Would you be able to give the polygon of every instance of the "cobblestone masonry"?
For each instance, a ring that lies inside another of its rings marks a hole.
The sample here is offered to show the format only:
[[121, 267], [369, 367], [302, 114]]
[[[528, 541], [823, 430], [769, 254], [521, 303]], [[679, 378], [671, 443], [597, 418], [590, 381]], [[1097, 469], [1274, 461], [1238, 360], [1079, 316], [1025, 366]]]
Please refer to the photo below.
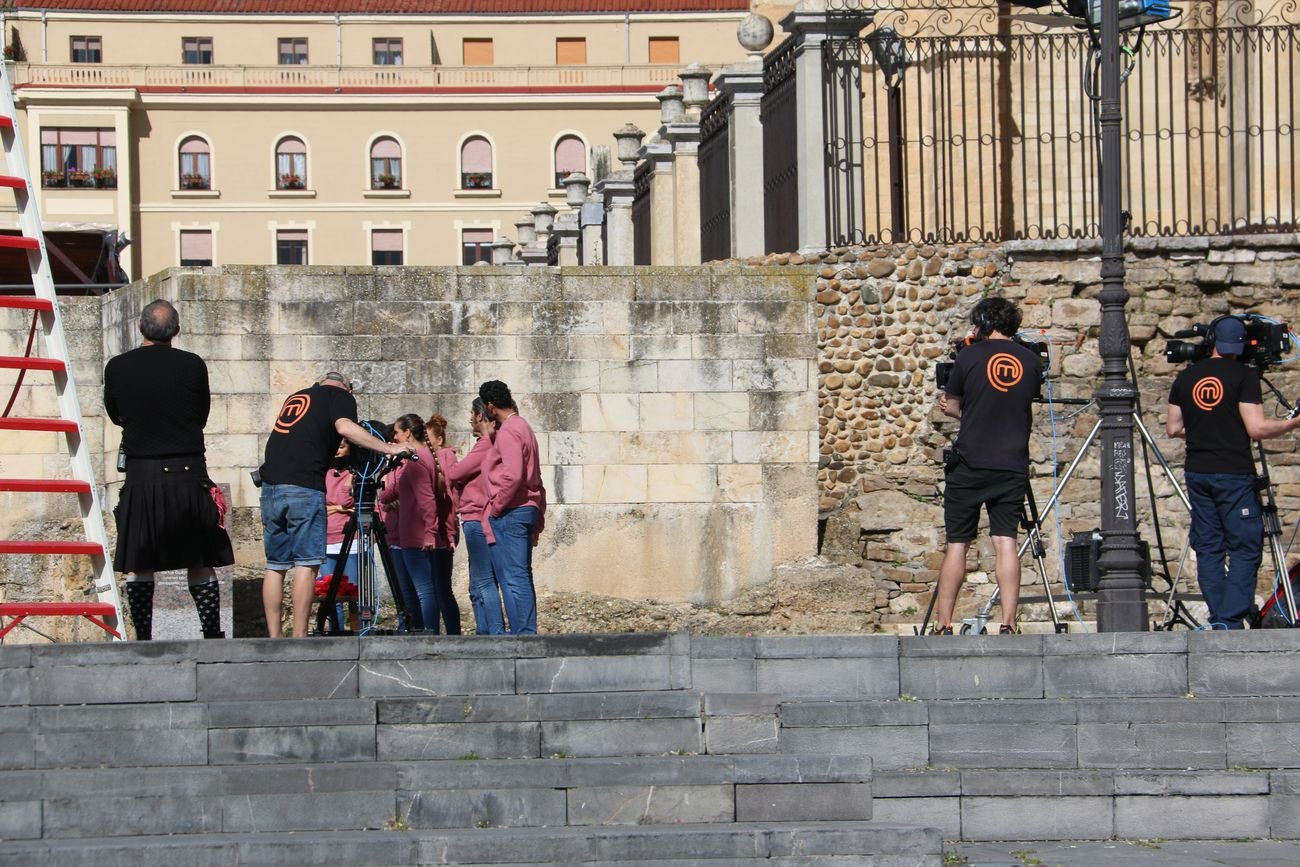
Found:
[[[813, 265], [818, 268], [816, 307], [819, 354], [819, 513], [825, 521], [826, 554], [854, 563], [865, 553], [866, 566], [877, 568], [876, 609], [882, 623], [917, 621], [936, 577], [942, 549], [941, 454], [957, 427], [935, 409], [934, 364], [948, 355], [948, 343], [964, 335], [970, 306], [987, 293], [998, 292], [1023, 304], [1025, 329], [1042, 333], [1052, 347], [1053, 396], [1090, 397], [1098, 382], [1099, 246], [1095, 241], [1022, 241], [988, 246], [965, 244], [838, 249], [808, 256], [782, 255], [750, 260], [753, 264]], [[1144, 422], [1181, 479], [1182, 444], [1165, 439], [1163, 425], [1168, 388], [1178, 367], [1164, 362], [1165, 341], [1179, 330], [1229, 312], [1253, 312], [1296, 324], [1300, 306], [1300, 243], [1293, 233], [1232, 238], [1134, 239], [1128, 252], [1129, 321]], [[1055, 477], [1079, 451], [1097, 418], [1094, 409], [1042, 404], [1036, 411], [1036, 434], [1030, 446], [1038, 503], [1047, 502]], [[1063, 494], [1059, 527], [1064, 536], [1098, 526], [1098, 457], [1090, 448]], [[1289, 537], [1300, 505], [1300, 473], [1294, 437], [1268, 442], [1283, 523]], [[1164, 538], [1175, 571], [1185, 538], [1186, 514], [1156, 466], [1155, 490]], [[1273, 369], [1269, 377], [1290, 400], [1300, 396], [1296, 364]], [[1139, 475], [1141, 533], [1154, 547], [1155, 537], [1145, 480]], [[972, 576], [978, 592], [963, 599], [967, 610], [992, 591], [986, 572]], [[979, 569], [992, 568], [992, 553], [984, 539], [979, 552]], [[1056, 520], [1047, 522], [1050, 556], [1057, 557]], [[1025, 612], [1029, 619], [1047, 617], [1040, 605]], [[1038, 580], [1026, 569], [1025, 583]]]

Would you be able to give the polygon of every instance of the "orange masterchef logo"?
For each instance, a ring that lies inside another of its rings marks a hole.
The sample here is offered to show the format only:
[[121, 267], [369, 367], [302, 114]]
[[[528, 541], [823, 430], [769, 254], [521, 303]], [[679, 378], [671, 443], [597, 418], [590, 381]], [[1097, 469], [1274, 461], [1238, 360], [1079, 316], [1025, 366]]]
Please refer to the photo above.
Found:
[[1221, 380], [1214, 376], [1207, 376], [1197, 381], [1192, 389], [1192, 399], [1196, 406], [1203, 411], [1210, 411], [1221, 402], [1224, 392], [1224, 388]]
[[996, 353], [989, 358], [986, 368], [988, 380], [995, 389], [1005, 392], [1019, 383], [1023, 375], [1023, 366], [1020, 360], [1010, 353]]
[[306, 415], [311, 403], [310, 395], [304, 394], [296, 394], [290, 396], [285, 402], [274, 425], [275, 432], [285, 433]]

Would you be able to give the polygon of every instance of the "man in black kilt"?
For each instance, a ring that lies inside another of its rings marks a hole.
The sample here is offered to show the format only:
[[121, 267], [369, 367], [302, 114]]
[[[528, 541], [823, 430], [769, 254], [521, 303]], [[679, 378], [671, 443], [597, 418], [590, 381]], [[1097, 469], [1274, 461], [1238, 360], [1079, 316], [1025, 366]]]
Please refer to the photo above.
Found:
[[226, 524], [227, 505], [222, 490], [208, 478], [203, 431], [210, 411], [209, 372], [200, 356], [172, 347], [171, 342], [180, 329], [178, 311], [167, 300], [155, 300], [143, 308], [139, 322], [143, 345], [110, 359], [104, 370], [104, 405], [109, 418], [123, 429], [122, 441], [126, 478], [115, 513], [118, 530], [114, 569], [126, 574], [126, 596], [137, 640], [151, 640], [155, 572], [185, 568], [204, 638], [222, 638], [215, 568], [235, 562]]

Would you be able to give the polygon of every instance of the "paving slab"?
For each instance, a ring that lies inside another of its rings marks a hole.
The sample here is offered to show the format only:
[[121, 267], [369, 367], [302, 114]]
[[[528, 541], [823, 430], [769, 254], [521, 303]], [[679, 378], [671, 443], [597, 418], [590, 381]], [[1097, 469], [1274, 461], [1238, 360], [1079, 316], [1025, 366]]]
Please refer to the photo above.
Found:
[[1025, 867], [1028, 858], [1034, 858], [1045, 867], [1095, 867], [1099, 865], [1147, 867], [1292, 867], [1300, 862], [1300, 842], [1262, 841], [1125, 841], [1083, 842], [1012, 842], [947, 844], [947, 864], [959, 864], [965, 867]]

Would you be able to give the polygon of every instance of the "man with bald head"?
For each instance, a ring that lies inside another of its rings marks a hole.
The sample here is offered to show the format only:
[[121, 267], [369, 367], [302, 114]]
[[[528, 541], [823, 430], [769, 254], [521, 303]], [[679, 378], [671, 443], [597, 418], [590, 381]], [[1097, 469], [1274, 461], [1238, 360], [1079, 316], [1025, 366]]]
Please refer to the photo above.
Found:
[[180, 329], [179, 314], [169, 301], [158, 299], [144, 306], [138, 322], [143, 345], [110, 359], [104, 370], [104, 405], [109, 418], [123, 429], [119, 465], [123, 459], [126, 476], [115, 515], [119, 529], [113, 567], [127, 576], [126, 595], [137, 640], [151, 640], [155, 572], [185, 568], [204, 638], [222, 638], [215, 567], [233, 564], [233, 551], [225, 523], [226, 503], [221, 489], [207, 476], [203, 431], [209, 414], [210, 397], [207, 367], [199, 356], [171, 346]]

